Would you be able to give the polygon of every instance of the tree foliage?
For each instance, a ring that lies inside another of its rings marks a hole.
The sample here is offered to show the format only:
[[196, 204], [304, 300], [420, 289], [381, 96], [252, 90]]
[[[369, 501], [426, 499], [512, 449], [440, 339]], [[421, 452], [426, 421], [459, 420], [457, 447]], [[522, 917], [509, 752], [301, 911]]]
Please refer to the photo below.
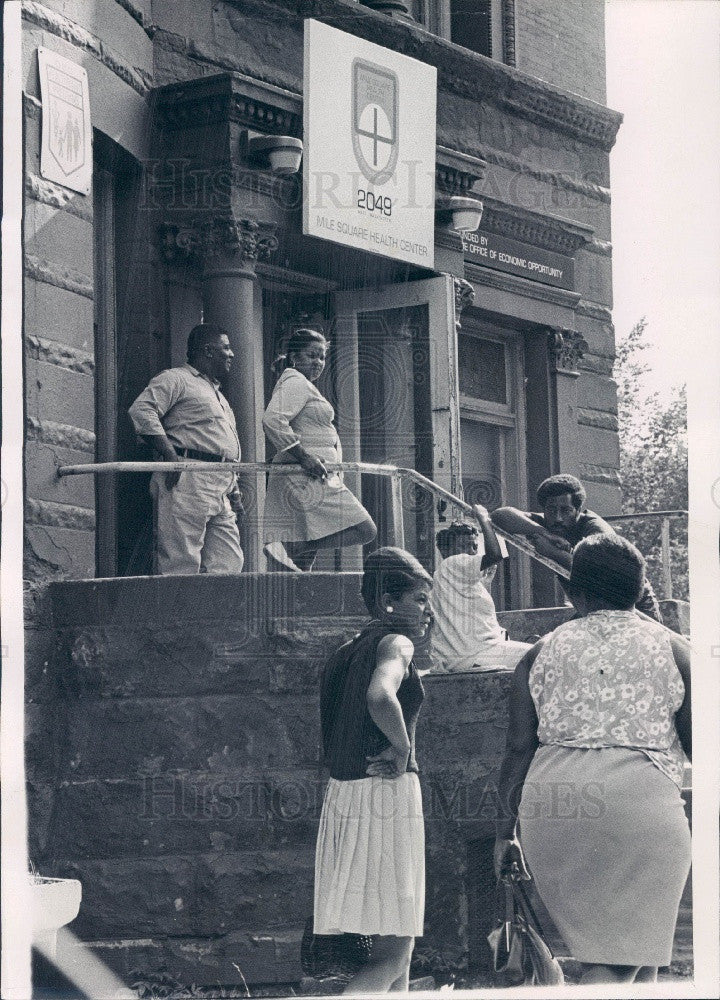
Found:
[[[648, 388], [648, 375], [651, 370], [643, 355], [650, 346], [646, 336], [647, 320], [643, 317], [618, 344], [614, 374], [618, 387], [618, 410], [623, 513], [688, 509], [688, 459], [686, 386], [675, 386], [666, 397]], [[648, 561], [648, 573], [659, 597], [665, 597], [661, 563], [660, 518], [645, 521], [622, 522], [624, 534], [638, 545]], [[673, 597], [688, 598], [687, 519], [671, 520], [671, 557]]]

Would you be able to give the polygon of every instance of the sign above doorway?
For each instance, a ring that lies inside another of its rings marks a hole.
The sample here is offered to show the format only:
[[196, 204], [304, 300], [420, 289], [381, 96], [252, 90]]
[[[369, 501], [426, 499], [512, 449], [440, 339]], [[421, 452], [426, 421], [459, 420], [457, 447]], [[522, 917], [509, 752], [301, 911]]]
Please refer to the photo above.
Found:
[[527, 278], [531, 280], [574, 291], [574, 258], [545, 249], [502, 237], [492, 232], [479, 230], [462, 234], [463, 251], [466, 261]]
[[303, 233], [347, 246], [433, 269], [434, 263], [434, 213], [436, 122], [436, 68], [308, 18], [305, 23], [304, 106], [304, 174]]

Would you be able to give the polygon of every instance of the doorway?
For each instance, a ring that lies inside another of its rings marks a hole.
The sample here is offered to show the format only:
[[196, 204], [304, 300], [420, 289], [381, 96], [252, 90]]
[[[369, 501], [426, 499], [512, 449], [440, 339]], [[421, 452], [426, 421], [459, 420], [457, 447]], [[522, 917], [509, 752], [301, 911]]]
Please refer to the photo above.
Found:
[[[443, 276], [334, 294], [333, 351], [335, 367], [335, 407], [345, 460], [413, 468], [451, 492], [459, 491], [459, 431], [456, 406], [454, 291], [451, 277]], [[438, 514], [434, 495], [405, 481], [402, 492], [404, 546], [431, 572], [435, 564], [435, 536]], [[390, 480], [375, 475], [346, 473], [346, 483], [363, 502], [378, 526], [378, 545], [394, 543]], [[343, 568], [360, 569], [360, 554], [346, 553]]]
[[[464, 313], [462, 329], [458, 337], [458, 372], [460, 403], [460, 426], [463, 494], [466, 502], [483, 504], [490, 511], [507, 504], [524, 507], [526, 502], [525, 471], [526, 456], [525, 437], [524, 361], [522, 337], [514, 331], [501, 329]], [[500, 611], [524, 606], [529, 597], [526, 560], [512, 549], [509, 558], [498, 569], [492, 589], [496, 606]]]

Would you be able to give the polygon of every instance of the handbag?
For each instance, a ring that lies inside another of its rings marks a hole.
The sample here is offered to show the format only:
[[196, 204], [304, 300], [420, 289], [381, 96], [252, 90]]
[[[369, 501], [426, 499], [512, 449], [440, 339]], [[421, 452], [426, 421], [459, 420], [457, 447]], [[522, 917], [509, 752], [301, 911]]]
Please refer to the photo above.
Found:
[[494, 972], [505, 979], [505, 985], [561, 985], [565, 982], [562, 968], [546, 942], [541, 926], [524, 886], [517, 878], [509, 877], [501, 880], [504, 896], [504, 910], [497, 927], [493, 929], [487, 938], [492, 954]]
[[345, 933], [330, 935], [316, 935], [313, 930], [313, 918], [311, 915], [306, 921], [301, 943], [301, 968], [306, 975], [316, 978], [340, 975], [351, 975], [370, 960], [372, 945], [372, 937], [368, 935]]

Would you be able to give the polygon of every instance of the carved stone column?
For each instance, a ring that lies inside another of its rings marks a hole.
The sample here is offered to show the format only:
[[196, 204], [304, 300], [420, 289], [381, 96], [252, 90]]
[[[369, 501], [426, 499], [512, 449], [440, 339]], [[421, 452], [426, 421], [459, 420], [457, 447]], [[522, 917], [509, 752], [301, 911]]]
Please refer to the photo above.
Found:
[[[217, 323], [227, 330], [235, 357], [227, 382], [227, 395], [236, 417], [243, 461], [264, 461], [265, 445], [261, 421], [264, 410], [264, 368], [262, 302], [255, 271], [257, 261], [268, 257], [278, 244], [274, 226], [260, 224], [253, 220], [218, 220], [205, 230], [203, 237], [204, 263], [202, 292], [204, 321]], [[249, 475], [240, 480], [247, 510], [244, 522], [243, 540], [248, 571], [258, 570], [260, 561], [262, 518], [264, 499], [264, 476]]]
[[[247, 219], [218, 218], [210, 221], [186, 225], [165, 225], [160, 228], [160, 247], [163, 257], [168, 261], [195, 258], [203, 263], [202, 292], [204, 321], [219, 324], [227, 331], [235, 357], [225, 385], [225, 392], [235, 414], [243, 461], [264, 461], [265, 449], [261, 420], [264, 409], [264, 372], [262, 306], [255, 270], [256, 261], [267, 258], [278, 245], [274, 225]], [[265, 479], [261, 476], [249, 475], [241, 481], [247, 512], [242, 528], [247, 571], [259, 568], [260, 538]]]
[[588, 349], [588, 344], [579, 332], [567, 329], [555, 328], [548, 331], [548, 348], [552, 375], [555, 410], [556, 448], [555, 464], [557, 472], [578, 475], [580, 462], [578, 434], [578, 362]]

